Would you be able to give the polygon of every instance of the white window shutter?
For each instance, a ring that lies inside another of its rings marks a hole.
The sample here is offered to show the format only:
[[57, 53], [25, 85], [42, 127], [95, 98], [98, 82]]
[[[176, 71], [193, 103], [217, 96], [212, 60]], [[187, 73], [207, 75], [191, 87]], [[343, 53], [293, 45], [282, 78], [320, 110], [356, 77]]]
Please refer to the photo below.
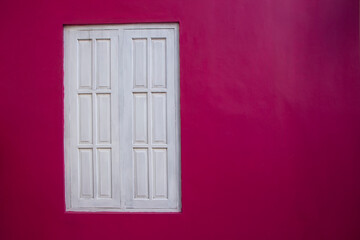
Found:
[[116, 25], [67, 27], [65, 34], [65, 107], [65, 112], [66, 204], [69, 211], [180, 211], [180, 139], [178, 45], [178, 29], [176, 24], [154, 24], [152, 25]]
[[124, 177], [126, 200], [125, 204], [127, 208], [179, 208], [179, 187], [178, 160], [176, 132], [178, 121], [176, 117], [176, 101], [177, 93], [174, 89], [178, 89], [175, 68], [175, 29], [140, 29], [138, 30], [125, 30], [123, 41], [123, 68], [124, 120], [121, 125], [126, 137], [121, 139], [122, 152], [126, 155], [123, 169], [132, 169], [125, 172]]
[[68, 80], [64, 93], [68, 96], [65, 108], [69, 110], [67, 124], [68, 130], [66, 136], [69, 140], [66, 150], [70, 160], [70, 179], [71, 195], [69, 200], [73, 208], [90, 207], [120, 207], [120, 180], [118, 143], [119, 145], [119, 118], [118, 79], [118, 30], [99, 30], [97, 31], [75, 31], [69, 34], [66, 56]]

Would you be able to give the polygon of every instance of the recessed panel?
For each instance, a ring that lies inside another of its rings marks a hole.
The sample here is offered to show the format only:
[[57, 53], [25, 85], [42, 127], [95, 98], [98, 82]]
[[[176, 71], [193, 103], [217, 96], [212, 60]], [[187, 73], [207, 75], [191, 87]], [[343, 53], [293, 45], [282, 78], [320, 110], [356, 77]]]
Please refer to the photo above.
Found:
[[112, 170], [111, 153], [111, 149], [98, 149], [97, 157], [98, 159], [98, 179], [99, 177], [98, 186], [98, 191], [99, 197], [104, 198], [111, 198], [112, 180]]
[[84, 40], [78, 40], [78, 85], [80, 89], [91, 89], [92, 85], [92, 40], [88, 39]]
[[110, 143], [111, 141], [111, 95], [109, 94], [97, 94], [97, 128], [98, 132], [97, 133], [98, 143]]
[[167, 150], [165, 149], [153, 149], [153, 155], [152, 153], [153, 161], [153, 190], [154, 188], [153, 194], [153, 198], [155, 199], [160, 198], [165, 199], [163, 198], [167, 198], [168, 191], [167, 190], [168, 185], [167, 166]]
[[134, 114], [133, 121], [134, 128], [133, 139], [134, 143], [138, 143], [139, 144], [143, 143], [147, 143], [148, 133], [147, 135], [148, 130], [147, 111], [148, 106], [147, 101], [147, 94], [145, 93], [135, 93], [134, 95], [133, 93]]
[[133, 75], [134, 79], [133, 80], [135, 89], [136, 88], [146, 88], [147, 86], [147, 40], [146, 38], [144, 39], [133, 39]]
[[83, 198], [93, 198], [94, 194], [93, 183], [93, 164], [92, 149], [79, 149], [79, 164], [80, 172], [79, 170], [80, 177], [79, 175], [80, 185], [80, 197]]
[[166, 93], [152, 93], [152, 142], [155, 144], [166, 144], [167, 140], [167, 128], [166, 99]]
[[79, 128], [79, 140], [80, 144], [88, 144], [92, 143], [92, 123], [93, 119], [92, 106], [92, 95], [90, 94], [79, 94], [78, 97], [78, 107], [79, 109], [78, 114], [79, 120], [78, 119]]
[[157, 88], [165, 88], [166, 86], [166, 40], [164, 39], [152, 39], [151, 42], [151, 77], [152, 87]]
[[133, 153], [134, 161], [134, 198], [140, 198], [144, 199], [144, 198], [148, 199], [149, 197], [149, 171], [148, 154], [148, 150], [146, 149], [134, 149]]
[[96, 40], [96, 78], [97, 88], [100, 89], [104, 89], [102, 88], [109, 89], [110, 87], [111, 81], [110, 76], [111, 68], [110, 70], [111, 65], [110, 48], [110, 39], [98, 39], [100, 40]]

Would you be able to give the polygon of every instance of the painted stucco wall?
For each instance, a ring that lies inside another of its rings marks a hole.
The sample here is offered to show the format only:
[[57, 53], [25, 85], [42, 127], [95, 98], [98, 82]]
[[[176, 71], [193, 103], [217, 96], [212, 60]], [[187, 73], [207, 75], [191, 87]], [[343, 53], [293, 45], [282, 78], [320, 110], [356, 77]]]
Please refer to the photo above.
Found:
[[[221, 0], [185, 0], [181, 1], [165, 0], [142, 1], [138, 0], [89, 0], [33, 1], [1, 0], [0, 5], [1, 34], [0, 43], [0, 197], [0, 239], [208, 239], [281, 240], [360, 239], [360, 73], [359, 50], [359, 8], [357, 0]], [[180, 22], [180, 53], [182, 164], [182, 196], [183, 212], [178, 214], [99, 214], [65, 213], [64, 185], [63, 122], [63, 24], [133, 23], [138, 22]]]

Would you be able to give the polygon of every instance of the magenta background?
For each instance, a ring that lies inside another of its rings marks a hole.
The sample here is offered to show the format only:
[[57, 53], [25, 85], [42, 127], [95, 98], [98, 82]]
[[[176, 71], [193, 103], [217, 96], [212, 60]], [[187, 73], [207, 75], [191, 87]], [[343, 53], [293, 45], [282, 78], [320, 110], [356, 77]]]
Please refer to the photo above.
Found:
[[[0, 4], [1, 37], [0, 42], [0, 135], [0, 239], [173, 239], [208, 239], [281, 240], [360, 239], [360, 107], [359, 8], [357, 0], [209, 0], [162, 1], [117, 0], [11, 1], [2, 0]], [[182, 194], [183, 212], [179, 214], [103, 214], [65, 213], [64, 188], [63, 121], [63, 24], [132, 23], [136, 22], [179, 22], [180, 30]]]

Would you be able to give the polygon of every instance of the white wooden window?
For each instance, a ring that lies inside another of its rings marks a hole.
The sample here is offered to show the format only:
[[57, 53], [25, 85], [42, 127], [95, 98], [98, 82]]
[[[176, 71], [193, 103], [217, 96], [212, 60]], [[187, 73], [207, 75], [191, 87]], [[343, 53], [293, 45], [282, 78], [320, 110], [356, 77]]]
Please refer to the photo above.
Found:
[[64, 65], [65, 78], [64, 82], [65, 100], [64, 110], [65, 122], [65, 164], [66, 206], [68, 211], [158, 211], [179, 212], [181, 207], [180, 194], [180, 127], [179, 104], [179, 73], [178, 24], [135, 24], [131, 25], [67, 26], [64, 30], [64, 46], [65, 50]]

